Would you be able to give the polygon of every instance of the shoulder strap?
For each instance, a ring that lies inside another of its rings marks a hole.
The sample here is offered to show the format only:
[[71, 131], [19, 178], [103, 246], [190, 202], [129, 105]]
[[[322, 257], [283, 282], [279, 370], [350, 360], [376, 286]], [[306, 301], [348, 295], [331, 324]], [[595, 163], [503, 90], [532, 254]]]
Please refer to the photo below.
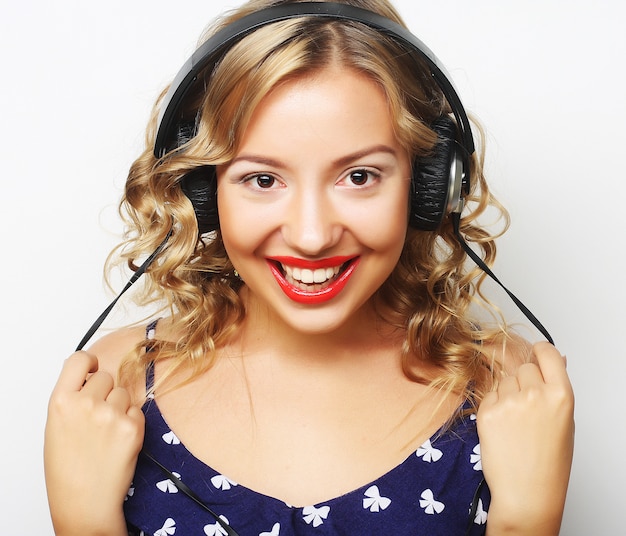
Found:
[[[146, 340], [146, 353], [152, 352], [154, 348], [154, 344], [152, 342], [155, 338], [156, 333], [156, 329], [159, 319], [157, 319], [147, 324], [145, 334]], [[146, 369], [146, 392], [150, 392], [154, 385], [154, 361], [149, 361], [148, 365]]]

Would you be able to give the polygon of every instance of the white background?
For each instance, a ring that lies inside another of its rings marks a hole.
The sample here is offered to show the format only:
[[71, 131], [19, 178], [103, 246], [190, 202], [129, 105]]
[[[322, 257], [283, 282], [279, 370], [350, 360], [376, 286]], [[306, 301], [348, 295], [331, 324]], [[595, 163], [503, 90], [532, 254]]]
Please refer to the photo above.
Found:
[[[577, 395], [577, 447], [562, 535], [626, 535], [622, 519], [626, 505], [625, 354], [624, 225], [622, 215], [626, 194], [624, 166], [626, 107], [624, 4], [618, 0], [503, 2], [499, 0], [398, 0], [397, 5], [413, 31], [433, 49], [451, 73], [468, 108], [479, 116], [488, 131], [488, 166], [493, 189], [512, 212], [513, 226], [502, 242], [496, 272], [544, 322], [567, 357]], [[143, 141], [143, 130], [152, 101], [190, 54], [203, 27], [218, 12], [239, 2], [220, 0], [108, 0], [104, 2], [24, 0], [20, 2], [0, 0], [0, 129], [1, 217], [4, 246], [0, 266], [3, 289], [3, 345], [0, 381], [0, 506], [2, 535], [52, 535], [46, 504], [41, 451], [47, 399], [62, 363], [111, 296], [103, 288], [101, 266], [121, 229], [114, 213], [126, 172]], [[522, 320], [501, 292], [493, 295], [513, 319]]]

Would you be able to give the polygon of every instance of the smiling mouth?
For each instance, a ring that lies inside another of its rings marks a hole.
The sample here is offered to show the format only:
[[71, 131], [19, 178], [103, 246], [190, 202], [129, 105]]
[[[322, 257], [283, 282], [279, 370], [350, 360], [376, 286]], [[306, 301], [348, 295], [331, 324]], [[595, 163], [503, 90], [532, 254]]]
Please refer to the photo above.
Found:
[[302, 303], [318, 304], [334, 298], [345, 286], [358, 264], [359, 257], [336, 257], [319, 261], [306, 261], [299, 259], [281, 257], [268, 259], [270, 269], [282, 290], [290, 299]]
[[285, 278], [289, 283], [305, 291], [310, 290], [318, 290], [330, 284], [344, 270], [347, 263], [339, 266], [312, 269], [308, 268], [302, 268], [285, 265], [279, 263]]

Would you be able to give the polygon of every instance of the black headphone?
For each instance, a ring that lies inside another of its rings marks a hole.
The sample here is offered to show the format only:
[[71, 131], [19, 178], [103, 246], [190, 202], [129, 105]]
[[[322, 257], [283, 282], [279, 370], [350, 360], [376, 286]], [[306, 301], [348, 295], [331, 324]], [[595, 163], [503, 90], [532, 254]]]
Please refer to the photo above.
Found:
[[[161, 158], [195, 136], [195, 126], [182, 118], [186, 95], [201, 81], [199, 74], [203, 71], [210, 72], [227, 51], [244, 37], [259, 28], [279, 21], [300, 17], [318, 17], [359, 22], [391, 37], [427, 64], [433, 79], [444, 94], [455, 118], [444, 116], [438, 118], [429, 126], [436, 132], [438, 139], [433, 154], [414, 163], [412, 181], [409, 224], [416, 229], [431, 231], [437, 229], [447, 214], [462, 212], [463, 198], [469, 191], [469, 157], [475, 150], [469, 119], [446, 70], [428, 47], [404, 27], [376, 13], [346, 4], [326, 2], [303, 2], [279, 5], [254, 12], [221, 29], [200, 46], [179, 71], [163, 101], [159, 116], [154, 151], [155, 157]], [[181, 181], [181, 188], [191, 201], [195, 211], [200, 234], [216, 230], [219, 226], [216, 197], [216, 176], [214, 167], [206, 166], [188, 173]]]

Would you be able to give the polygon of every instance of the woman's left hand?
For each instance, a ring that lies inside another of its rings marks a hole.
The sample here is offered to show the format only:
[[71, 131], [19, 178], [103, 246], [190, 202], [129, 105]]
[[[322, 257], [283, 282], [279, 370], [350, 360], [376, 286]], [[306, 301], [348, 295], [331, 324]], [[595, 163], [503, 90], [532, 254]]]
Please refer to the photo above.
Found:
[[480, 437], [483, 472], [492, 496], [486, 534], [497, 535], [506, 534], [542, 536], [558, 535], [562, 518], [572, 461], [574, 440], [574, 395], [566, 370], [565, 358], [549, 343], [538, 343], [533, 348], [535, 363], [520, 364], [516, 374], [503, 378], [496, 390], [487, 394], [480, 405], [477, 417], [478, 432]]

